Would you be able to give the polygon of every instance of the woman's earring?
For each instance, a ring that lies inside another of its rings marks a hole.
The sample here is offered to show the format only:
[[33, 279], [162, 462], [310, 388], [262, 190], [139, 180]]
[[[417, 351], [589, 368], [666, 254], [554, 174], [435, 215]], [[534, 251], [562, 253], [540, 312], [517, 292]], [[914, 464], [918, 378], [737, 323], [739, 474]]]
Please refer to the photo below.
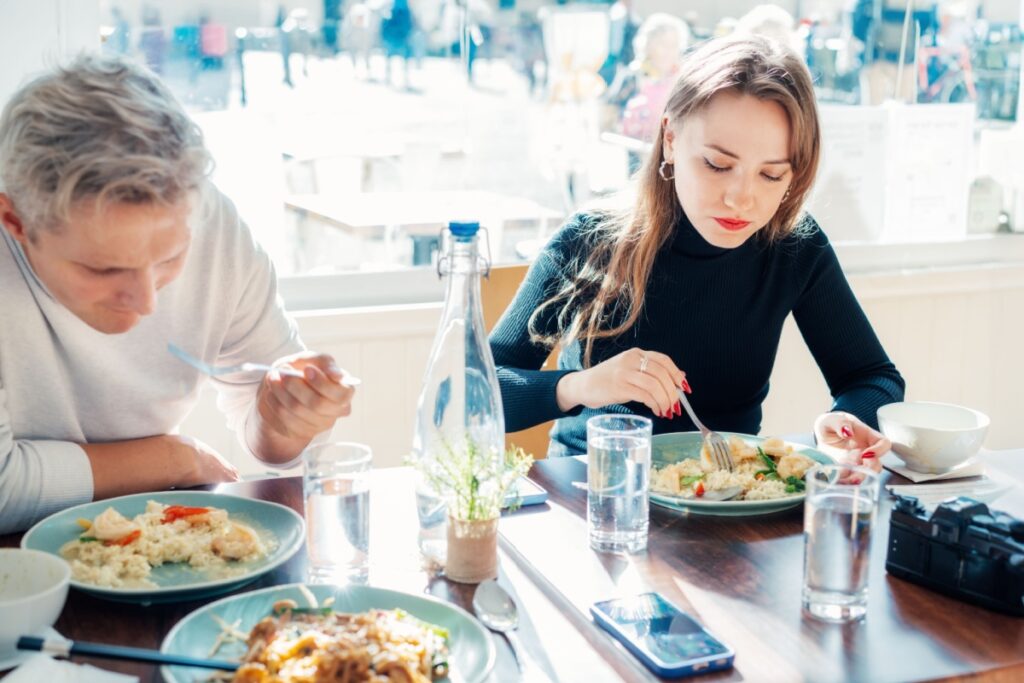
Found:
[[782, 202], [784, 202], [789, 198], [790, 194], [790, 189], [787, 188], [782, 199]]
[[658, 171], [659, 176], [664, 180], [669, 181], [674, 179], [674, 172], [671, 176], [666, 174], [666, 167], [673, 165], [671, 164], [667, 160], [663, 160], [660, 165]]

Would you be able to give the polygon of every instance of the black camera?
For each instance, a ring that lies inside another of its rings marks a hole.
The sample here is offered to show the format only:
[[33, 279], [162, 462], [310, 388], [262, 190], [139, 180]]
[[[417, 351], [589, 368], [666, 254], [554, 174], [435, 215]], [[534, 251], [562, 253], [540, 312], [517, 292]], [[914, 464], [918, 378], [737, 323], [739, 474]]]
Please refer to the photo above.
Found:
[[891, 574], [963, 600], [994, 610], [1024, 617], [1024, 522], [1002, 512], [990, 511], [987, 505], [967, 497], [961, 497], [942, 502], [929, 517], [917, 498], [897, 495], [891, 515], [886, 569]]

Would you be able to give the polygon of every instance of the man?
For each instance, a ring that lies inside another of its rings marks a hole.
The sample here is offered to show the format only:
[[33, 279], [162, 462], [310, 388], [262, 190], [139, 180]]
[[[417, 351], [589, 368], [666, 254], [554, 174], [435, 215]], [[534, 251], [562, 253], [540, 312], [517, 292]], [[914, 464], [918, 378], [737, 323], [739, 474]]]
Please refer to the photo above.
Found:
[[235, 468], [202, 442], [174, 433], [193, 405], [205, 377], [167, 352], [170, 341], [205, 360], [231, 364], [249, 361], [273, 364], [279, 368], [265, 375], [243, 373], [215, 378], [219, 406], [247, 449], [263, 462], [283, 466], [294, 460], [314, 436], [348, 413], [353, 393], [331, 356], [306, 352], [278, 298], [273, 266], [228, 202], [206, 179], [210, 161], [199, 130], [155, 75], [120, 58], [88, 56], [28, 84], [11, 98], [0, 117], [0, 312], [0, 534], [23, 529], [52, 512], [70, 505], [130, 493], [237, 480]]

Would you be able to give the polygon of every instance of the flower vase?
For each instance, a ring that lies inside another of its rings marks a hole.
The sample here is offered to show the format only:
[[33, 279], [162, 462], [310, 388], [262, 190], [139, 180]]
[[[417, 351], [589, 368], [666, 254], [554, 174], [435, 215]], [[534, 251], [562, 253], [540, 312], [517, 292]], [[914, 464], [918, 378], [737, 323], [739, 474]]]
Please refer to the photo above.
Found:
[[445, 576], [454, 582], [473, 584], [498, 577], [498, 555], [497, 550], [499, 518], [471, 521], [457, 519], [449, 516], [447, 528], [447, 557], [445, 567]]

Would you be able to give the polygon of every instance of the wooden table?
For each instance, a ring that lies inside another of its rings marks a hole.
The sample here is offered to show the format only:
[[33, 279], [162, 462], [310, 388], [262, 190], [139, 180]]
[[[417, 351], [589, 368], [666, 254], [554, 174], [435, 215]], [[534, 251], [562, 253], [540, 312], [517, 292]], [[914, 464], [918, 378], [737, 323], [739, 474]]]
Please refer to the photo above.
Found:
[[[554, 681], [646, 681], [657, 680], [614, 640], [591, 622], [587, 611], [594, 600], [655, 589], [694, 614], [737, 652], [736, 669], [694, 680], [797, 681], [864, 681], [951, 680], [1024, 681], [1024, 620], [976, 608], [885, 575], [884, 556], [890, 503], [882, 503], [872, 550], [869, 610], [864, 622], [845, 625], [826, 624], [801, 616], [799, 595], [802, 576], [802, 517], [799, 509], [757, 519], [689, 517], [652, 507], [649, 550], [636, 556], [601, 555], [589, 550], [585, 522], [585, 464], [570, 458], [537, 462], [531, 476], [550, 491], [550, 502], [505, 515], [501, 523], [501, 582], [513, 593], [521, 612], [520, 636], [528, 654]], [[436, 577], [421, 567], [415, 541], [417, 529], [411, 475], [407, 468], [374, 470], [371, 493], [371, 585], [416, 593], [426, 592], [468, 609], [475, 589]], [[72, 590], [55, 628], [68, 638], [155, 648], [178, 620], [209, 600], [145, 607], [100, 600]], [[301, 479], [284, 478], [220, 486], [214, 490], [277, 502], [302, 512]], [[300, 551], [291, 561], [237, 592], [304, 579], [305, 551]], [[489, 682], [521, 680], [506, 643], [495, 637], [498, 660]], [[138, 675], [143, 682], [161, 680], [155, 667], [132, 663], [75, 658], [104, 668]], [[1017, 489], [994, 506], [1024, 516], [1024, 493]], [[1023, 480], [1024, 451], [1003, 458]], [[17, 546], [20, 535], [0, 536], [0, 546]]]
[[[470, 611], [475, 586], [453, 583], [422, 567], [416, 543], [417, 526], [413, 482], [409, 468], [375, 469], [371, 483], [371, 506], [370, 585], [418, 594], [425, 593], [448, 601]], [[502, 556], [500, 581], [513, 595], [520, 610], [520, 640], [538, 668], [556, 680], [604, 680], [610, 667], [600, 653], [575, 629], [507, 557]], [[72, 589], [55, 627], [65, 638], [158, 649], [163, 639], [176, 622], [197, 608], [220, 597], [174, 604], [143, 606], [102, 600]], [[280, 503], [303, 513], [302, 478], [292, 477], [218, 486], [211, 490]], [[232, 593], [239, 593], [264, 587], [304, 581], [306, 568], [306, 555], [304, 547], [287, 563]], [[77, 657], [73, 661], [138, 676], [141, 681], [162, 681], [157, 667], [138, 663]], [[494, 636], [498, 659], [487, 683], [501, 683], [520, 680], [517, 666], [505, 639]], [[568, 650], [556, 658], [546, 652], [545, 643], [560, 642]], [[0, 547], [17, 547], [21, 534], [0, 536]]]
[[[736, 652], [735, 671], [708, 676], [705, 680], [790, 681], [863, 681], [873, 683], [916, 680], [1024, 681], [1024, 620], [975, 607], [886, 575], [884, 568], [891, 498], [884, 494], [872, 541], [869, 607], [865, 621], [838, 626], [802, 616], [800, 596], [803, 558], [802, 507], [760, 518], [720, 518], [678, 514], [652, 505], [648, 552], [632, 556], [602, 555], [589, 550], [586, 528], [586, 465], [575, 458], [539, 461], [530, 476], [550, 491], [548, 510], [529, 510], [501, 522], [502, 546], [580, 629], [592, 628], [587, 610], [594, 601], [655, 589], [692, 613]], [[996, 466], [1024, 481], [1024, 450], [987, 455], [990, 471]], [[1019, 487], [992, 505], [1018, 515], [1024, 514], [1024, 490]], [[637, 664], [625, 676], [632, 680], [657, 680]], [[617, 642], [612, 647], [628, 663], [636, 663]]]

